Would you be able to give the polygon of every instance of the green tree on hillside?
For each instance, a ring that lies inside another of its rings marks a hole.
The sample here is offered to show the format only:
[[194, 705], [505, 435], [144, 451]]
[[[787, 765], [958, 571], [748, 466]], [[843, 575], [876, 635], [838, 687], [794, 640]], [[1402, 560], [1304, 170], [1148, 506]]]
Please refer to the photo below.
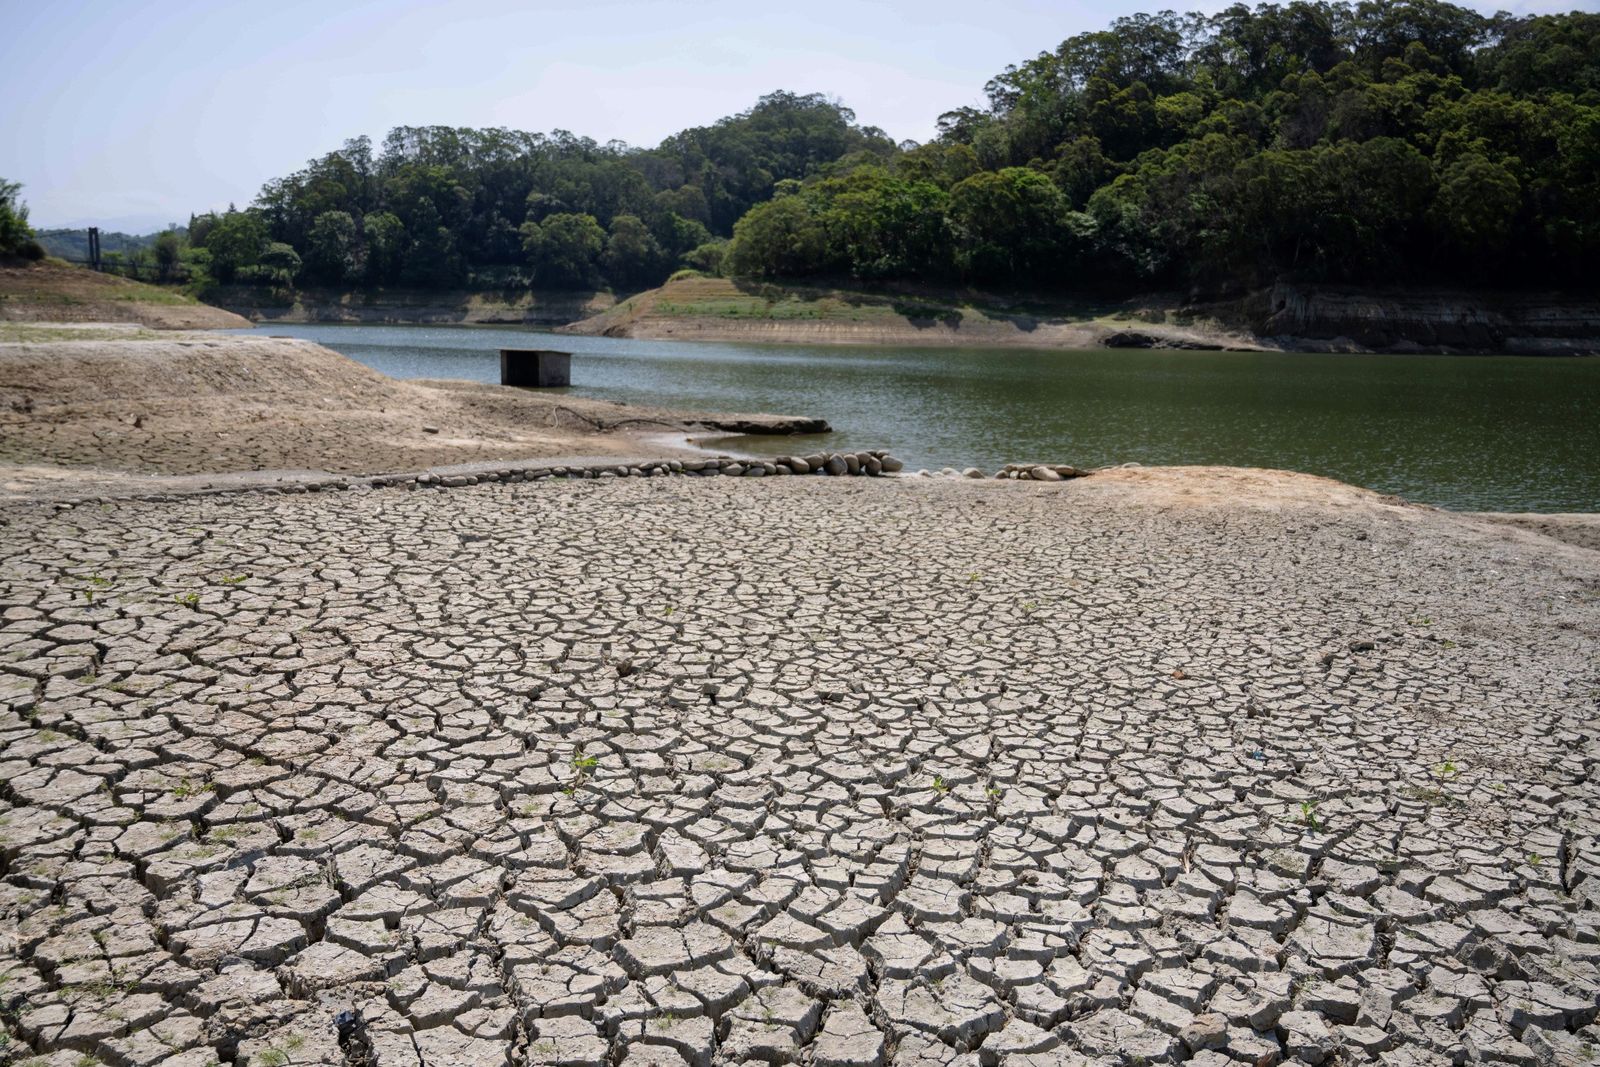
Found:
[[225, 283], [233, 281], [241, 270], [257, 265], [269, 240], [268, 230], [264, 221], [253, 211], [231, 211], [218, 217], [206, 228], [205, 247], [211, 255], [211, 269], [217, 279]]
[[523, 244], [536, 284], [560, 288], [588, 288], [598, 284], [600, 259], [606, 242], [606, 234], [594, 217], [586, 214], [558, 213], [547, 217], [542, 223], [526, 222], [521, 228]]
[[355, 220], [344, 210], [327, 211], [316, 217], [308, 234], [305, 261], [306, 270], [318, 281], [330, 285], [342, 285], [356, 281], [360, 275], [358, 235]]
[[21, 184], [0, 178], [0, 255], [21, 255], [30, 258], [42, 258], [42, 251], [33, 240], [33, 233], [28, 224], [28, 209], [20, 200]]
[[185, 247], [184, 241], [176, 230], [169, 229], [158, 235], [152, 247], [155, 263], [157, 280], [164, 284], [170, 284], [178, 280], [183, 269], [182, 260]]
[[274, 288], [285, 291], [291, 291], [302, 266], [302, 260], [291, 245], [280, 242], [270, 242], [259, 256], [259, 267], [265, 274], [269, 282]]
[[392, 284], [401, 274], [408, 241], [404, 225], [397, 216], [389, 212], [374, 212], [364, 216], [363, 227], [366, 245], [365, 264], [365, 280], [372, 285]]
[[626, 289], [644, 288], [660, 277], [665, 253], [650, 231], [636, 215], [618, 215], [612, 221], [599, 264], [602, 274], [614, 284]]

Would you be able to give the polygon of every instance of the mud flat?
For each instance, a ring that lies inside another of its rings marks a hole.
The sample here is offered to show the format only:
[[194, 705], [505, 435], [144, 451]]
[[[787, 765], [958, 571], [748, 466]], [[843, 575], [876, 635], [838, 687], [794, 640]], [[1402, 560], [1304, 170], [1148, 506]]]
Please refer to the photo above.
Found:
[[1600, 1039], [1599, 553], [1480, 519], [1411, 506], [1324, 480], [1257, 470], [1113, 470], [1070, 480], [623, 478], [309, 495], [14, 506], [0, 513], [0, 1020], [20, 1058], [150, 1065], [715, 1063], [918, 1064], [1582, 1062]]

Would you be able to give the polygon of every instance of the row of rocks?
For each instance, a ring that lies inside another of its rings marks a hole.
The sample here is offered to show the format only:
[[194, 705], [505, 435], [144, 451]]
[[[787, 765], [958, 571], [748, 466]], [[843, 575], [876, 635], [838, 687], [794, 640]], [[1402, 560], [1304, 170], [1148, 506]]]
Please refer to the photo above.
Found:
[[371, 486], [389, 485], [430, 486], [449, 488], [492, 482], [540, 481], [551, 478], [594, 479], [680, 475], [757, 477], [791, 475], [874, 476], [901, 471], [904, 463], [882, 451], [866, 451], [857, 453], [818, 453], [805, 456], [785, 456], [770, 460], [740, 459], [724, 456], [701, 460], [662, 460], [633, 465], [561, 466], [505, 469], [474, 474], [438, 475], [370, 479]]
[[[252, 493], [279, 495], [368, 490], [384, 488], [425, 489], [457, 488], [482, 484], [533, 482], [551, 479], [604, 479], [670, 476], [674, 475], [755, 477], [791, 475], [878, 476], [904, 471], [904, 463], [881, 449], [857, 452], [826, 452], [766, 459], [722, 456], [700, 460], [661, 460], [638, 463], [509, 467], [469, 473], [424, 473], [369, 476], [349, 476], [276, 485], [229, 485], [177, 492], [134, 494], [130, 499], [157, 503], [186, 498]], [[1090, 475], [1091, 471], [1062, 464], [1008, 464], [992, 476], [996, 480], [1058, 481]], [[919, 469], [914, 476], [983, 479], [992, 477], [977, 468], [945, 468], [937, 473]], [[78, 502], [105, 503], [106, 497], [90, 497]], [[71, 508], [72, 502], [58, 501], [57, 509]]]
[[[996, 480], [1027, 480], [1051, 482], [1087, 476], [1093, 472], [1067, 465], [1031, 464], [1008, 464], [991, 477]], [[947, 467], [935, 472], [924, 469], [915, 472], [915, 477], [939, 477], [981, 480], [991, 478], [979, 468], [970, 467], [963, 470]], [[1132, 463], [1122, 466], [1139, 466]]]

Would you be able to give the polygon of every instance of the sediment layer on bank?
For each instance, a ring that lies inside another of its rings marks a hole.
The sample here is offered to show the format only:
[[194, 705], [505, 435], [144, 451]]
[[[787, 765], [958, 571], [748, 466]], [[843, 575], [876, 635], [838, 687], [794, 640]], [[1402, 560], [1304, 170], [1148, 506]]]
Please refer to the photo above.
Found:
[[252, 287], [223, 287], [213, 298], [216, 303], [256, 323], [315, 323], [515, 325], [551, 327], [572, 323], [605, 311], [616, 303], [614, 295], [603, 291], [526, 290], [496, 291], [387, 289], [379, 291], [346, 292], [311, 288], [297, 291], [287, 305], [266, 290]]
[[1233, 301], [1190, 303], [1173, 294], [1144, 296], [1107, 304], [1037, 302], [937, 289], [874, 293], [814, 286], [742, 283], [726, 279], [698, 277], [674, 280], [561, 330], [575, 334], [658, 339], [864, 345], [1083, 348], [1138, 348], [1377, 352], [1494, 353], [1552, 355], [1600, 353], [1600, 299], [1536, 294], [1481, 294], [1439, 291], [1408, 293], [1281, 285]]

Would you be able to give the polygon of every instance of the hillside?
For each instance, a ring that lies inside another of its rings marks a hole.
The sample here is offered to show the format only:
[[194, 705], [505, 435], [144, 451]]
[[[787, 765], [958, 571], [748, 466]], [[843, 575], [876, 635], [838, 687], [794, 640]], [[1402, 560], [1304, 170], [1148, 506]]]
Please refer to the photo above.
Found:
[[151, 285], [113, 275], [96, 273], [55, 259], [33, 264], [0, 263], [0, 321], [25, 322], [120, 322], [135, 323], [157, 329], [216, 329], [248, 327], [250, 322], [231, 312], [203, 304], [176, 290]]
[[[89, 257], [88, 232], [87, 228], [55, 228], [36, 230], [34, 236], [49, 254], [77, 262], [87, 261]], [[102, 255], [133, 252], [152, 248], [161, 234], [158, 232], [137, 235], [113, 231], [100, 233], [100, 241]], [[180, 237], [187, 237], [187, 231], [178, 226], [177, 231]]]

